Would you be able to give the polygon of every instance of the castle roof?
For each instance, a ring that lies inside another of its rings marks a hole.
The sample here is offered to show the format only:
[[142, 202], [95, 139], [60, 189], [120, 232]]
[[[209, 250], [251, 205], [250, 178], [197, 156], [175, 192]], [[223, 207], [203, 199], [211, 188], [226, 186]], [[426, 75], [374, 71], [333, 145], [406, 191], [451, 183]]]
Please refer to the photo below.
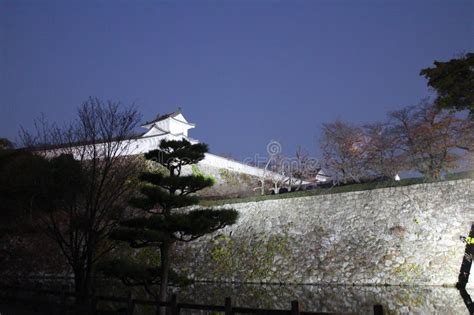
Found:
[[192, 123], [189, 123], [182, 115], [182, 111], [181, 107], [177, 107], [179, 108], [174, 112], [162, 115], [158, 114], [153, 120], [143, 123], [140, 127], [149, 128], [158, 122], [168, 119], [172, 119], [178, 117], [176, 116], [181, 116], [176, 119], [175, 120], [193, 127], [196, 125]]

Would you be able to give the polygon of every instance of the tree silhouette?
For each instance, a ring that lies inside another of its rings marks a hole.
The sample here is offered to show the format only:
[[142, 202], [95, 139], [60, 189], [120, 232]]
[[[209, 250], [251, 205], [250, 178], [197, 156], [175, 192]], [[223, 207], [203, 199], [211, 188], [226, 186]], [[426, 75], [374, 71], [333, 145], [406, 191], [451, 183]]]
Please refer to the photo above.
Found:
[[448, 109], [457, 111], [464, 110], [469, 110], [471, 119], [474, 119], [474, 53], [468, 53], [457, 59], [452, 59], [446, 62], [434, 61], [435, 67], [422, 69], [420, 75], [425, 76], [428, 80], [428, 85], [434, 88], [437, 92], [438, 96], [435, 102], [438, 107], [442, 109]]
[[132, 248], [141, 248], [152, 247], [159, 248], [160, 258], [160, 266], [154, 266], [122, 260], [114, 260], [105, 268], [105, 272], [120, 278], [127, 285], [143, 285], [149, 293], [153, 294], [152, 285], [160, 284], [159, 295], [155, 297], [161, 301], [166, 301], [168, 283], [182, 280], [171, 268], [171, 252], [173, 244], [177, 242], [190, 242], [204, 235], [215, 231], [235, 223], [238, 213], [232, 209], [199, 209], [187, 211], [178, 208], [194, 205], [199, 201], [194, 193], [213, 184], [212, 179], [197, 175], [181, 175], [182, 168], [187, 165], [192, 165], [202, 160], [208, 149], [207, 145], [202, 143], [192, 144], [186, 140], [182, 140], [163, 140], [158, 149], [149, 152], [144, 156], [148, 160], [156, 162], [165, 168], [166, 172], [143, 172], [140, 177], [142, 184], [140, 188], [140, 196], [131, 199], [130, 204], [142, 211], [142, 215], [131, 218], [122, 222], [112, 235], [112, 239], [128, 242]]
[[454, 150], [467, 142], [467, 138], [472, 139], [472, 133], [466, 126], [470, 122], [457, 117], [452, 113], [441, 110], [429, 102], [425, 100], [416, 106], [410, 106], [389, 114], [392, 119], [394, 131], [398, 137], [407, 160], [411, 167], [421, 173], [426, 179], [433, 180], [439, 179], [442, 173], [457, 168], [457, 163], [462, 157], [461, 153]]
[[[78, 108], [77, 118], [63, 127], [48, 123], [44, 118], [35, 122], [36, 129], [32, 132], [22, 131], [21, 136], [26, 150], [33, 153], [28, 159], [28, 165], [17, 158], [21, 177], [8, 176], [18, 181], [23, 190], [23, 200], [35, 205], [42, 210], [40, 218], [42, 228], [59, 248], [73, 272], [75, 292], [78, 296], [76, 304], [89, 304], [91, 292], [93, 294], [96, 265], [116, 244], [109, 239], [109, 234], [120, 220], [128, 203], [135, 190], [135, 182], [140, 165], [134, 156], [124, 156], [128, 151], [140, 116], [133, 106], [124, 107], [119, 103], [110, 101], [105, 102], [91, 97]], [[44, 163], [47, 167], [44, 175], [37, 172]], [[36, 174], [33, 180], [29, 179]]]

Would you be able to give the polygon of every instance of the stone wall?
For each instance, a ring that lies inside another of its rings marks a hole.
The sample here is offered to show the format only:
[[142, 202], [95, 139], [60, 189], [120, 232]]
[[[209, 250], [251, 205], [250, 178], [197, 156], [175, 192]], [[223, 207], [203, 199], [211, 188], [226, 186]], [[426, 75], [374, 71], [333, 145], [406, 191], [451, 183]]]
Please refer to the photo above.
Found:
[[465, 247], [458, 237], [469, 233], [471, 223], [474, 219], [474, 179], [460, 180], [356, 192], [226, 205], [239, 211], [240, 217], [236, 224], [192, 243], [181, 245], [177, 248], [176, 265], [193, 279], [201, 280], [257, 283], [325, 284], [330, 283], [344, 284], [397, 285], [452, 285], [456, 283]]

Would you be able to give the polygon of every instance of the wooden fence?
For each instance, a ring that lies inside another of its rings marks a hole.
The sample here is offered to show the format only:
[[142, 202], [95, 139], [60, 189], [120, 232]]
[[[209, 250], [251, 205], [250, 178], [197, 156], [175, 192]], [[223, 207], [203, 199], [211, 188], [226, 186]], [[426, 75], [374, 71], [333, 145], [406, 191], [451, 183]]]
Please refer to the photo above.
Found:
[[[220, 312], [226, 315], [243, 314], [258, 314], [265, 315], [269, 314], [280, 315], [341, 315], [358, 314], [356, 313], [337, 313], [301, 311], [298, 300], [291, 301], [290, 310], [264, 309], [233, 306], [231, 297], [226, 297], [223, 305], [207, 305], [201, 304], [179, 303], [176, 294], [172, 295], [170, 300], [166, 302], [138, 299], [133, 299], [131, 294], [127, 297], [121, 297], [97, 295], [91, 296], [91, 303], [85, 308], [78, 309], [74, 304], [69, 304], [66, 300], [70, 297], [75, 298], [77, 295], [73, 292], [27, 288], [7, 286], [9, 287], [1, 286], [0, 290], [7, 290], [7, 294], [0, 295], [0, 300], [11, 302], [29, 303], [29, 305], [39, 306], [45, 304], [45, 300], [36, 298], [39, 295], [52, 295], [59, 297], [59, 301], [53, 305], [56, 307], [55, 312], [59, 314], [65, 314], [69, 311], [76, 311], [85, 312], [88, 314], [97, 314], [97, 306], [98, 302], [112, 302], [124, 305], [114, 313], [117, 315], [133, 315], [136, 305], [144, 305], [153, 306], [157, 308], [166, 306], [168, 315], [180, 315], [183, 310], [209, 311]], [[373, 315], [384, 315], [384, 310], [381, 305], [373, 305]], [[31, 292], [35, 295], [31, 298], [23, 298], [16, 296], [22, 292]]]

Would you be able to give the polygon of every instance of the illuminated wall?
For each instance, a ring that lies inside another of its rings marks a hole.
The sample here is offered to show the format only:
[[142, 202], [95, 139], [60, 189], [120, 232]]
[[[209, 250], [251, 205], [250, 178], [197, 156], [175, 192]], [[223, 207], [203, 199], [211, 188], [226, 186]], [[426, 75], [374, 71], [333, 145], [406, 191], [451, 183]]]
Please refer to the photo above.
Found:
[[474, 179], [463, 180], [318, 196], [275, 200], [227, 205], [239, 211], [240, 217], [237, 224], [194, 242], [178, 247], [176, 261], [185, 273], [198, 280], [277, 283], [323, 283], [391, 285], [403, 284], [452, 285], [456, 283], [466, 244], [459, 239], [459, 235], [467, 235], [474, 220]]

